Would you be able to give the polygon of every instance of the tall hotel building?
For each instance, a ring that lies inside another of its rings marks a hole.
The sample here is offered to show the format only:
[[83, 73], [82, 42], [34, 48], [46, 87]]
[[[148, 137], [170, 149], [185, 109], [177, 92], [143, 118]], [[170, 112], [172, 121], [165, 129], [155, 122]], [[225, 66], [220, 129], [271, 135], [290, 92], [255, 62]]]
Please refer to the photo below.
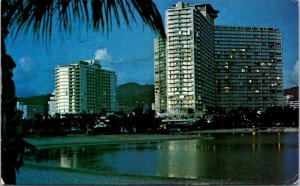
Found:
[[269, 28], [245, 27], [215, 26], [214, 21], [219, 11], [215, 10], [210, 4], [189, 5], [179, 1], [166, 11], [166, 39], [158, 38], [154, 40], [154, 61], [155, 83], [155, 98], [156, 112], [161, 113], [165, 111], [169, 114], [174, 115], [185, 115], [190, 108], [198, 112], [210, 106], [219, 106], [228, 109], [243, 107], [262, 109], [271, 106], [280, 106], [282, 102], [282, 57], [281, 34], [277, 29]]
[[255, 27], [218, 26], [215, 26], [215, 60], [217, 69], [216, 72], [216, 81], [217, 97], [216, 102], [218, 107], [219, 106], [230, 109], [235, 109], [239, 107], [246, 107], [254, 109], [262, 109], [273, 106], [282, 106], [283, 102], [283, 96], [282, 92], [283, 88], [282, 49], [282, 41], [281, 34], [278, 29], [271, 28]]
[[58, 65], [55, 70], [55, 88], [56, 110], [57, 112], [62, 114], [69, 113], [81, 113], [85, 112], [90, 113], [100, 112], [104, 109], [108, 111], [117, 111], [116, 90], [116, 86], [117, 76], [114, 72], [102, 69], [99, 61], [95, 60], [88, 60], [86, 61], [81, 61], [77, 64], [63, 65]]
[[[218, 11], [214, 10], [210, 5], [195, 5], [189, 6], [181, 2], [177, 2], [174, 6], [166, 11], [166, 32], [167, 37], [166, 44], [166, 71], [166, 90], [167, 112], [173, 114], [182, 114], [187, 113], [187, 109], [200, 110], [208, 106], [215, 106], [215, 86], [214, 73], [213, 69], [215, 69], [214, 62], [214, 20], [217, 16]], [[164, 66], [159, 63], [164, 63], [162, 58], [155, 58], [155, 73], [160, 66]], [[163, 90], [156, 89], [156, 96], [159, 97], [165, 94]], [[157, 82], [157, 76], [155, 82], [155, 87], [161, 87], [158, 83], [164, 83], [164, 81]], [[155, 46], [164, 46], [158, 44], [159, 39], [157, 40]], [[156, 100], [164, 100], [164, 98], [157, 98]], [[158, 49], [162, 51], [164, 49]]]
[[158, 38], [154, 40], [154, 63], [155, 69], [154, 67], [155, 73], [154, 77], [155, 79], [155, 85], [154, 83], [155, 89], [155, 104], [155, 110], [160, 113], [163, 113], [167, 111], [167, 97], [166, 92], [167, 88], [166, 75], [166, 40], [163, 38], [158, 36]]

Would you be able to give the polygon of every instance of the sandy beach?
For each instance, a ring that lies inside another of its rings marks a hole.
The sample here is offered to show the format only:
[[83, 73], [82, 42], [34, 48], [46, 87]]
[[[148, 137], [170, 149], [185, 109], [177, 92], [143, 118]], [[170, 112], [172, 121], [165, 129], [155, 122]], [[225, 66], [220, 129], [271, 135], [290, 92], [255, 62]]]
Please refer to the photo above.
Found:
[[[202, 184], [206, 181], [188, 179], [166, 178], [150, 176], [137, 176], [95, 171], [91, 170], [83, 170], [67, 168], [49, 167], [40, 165], [37, 163], [32, 164], [25, 160], [24, 164], [21, 168], [17, 176], [17, 184], [28, 184], [32, 185], [49, 184]], [[86, 144], [84, 145], [93, 144], [133, 143], [138, 142], [169, 140], [178, 140], [199, 138], [203, 138], [206, 136], [188, 135], [162, 135], [132, 134], [123, 134], [119, 135], [102, 135], [92, 136], [78, 135], [59, 137], [37, 137], [25, 138], [26, 141], [35, 145], [39, 149], [71, 145]]]
[[102, 172], [98, 172], [83, 170], [60, 168], [48, 167], [29, 165], [24, 165], [21, 169], [17, 177], [17, 185], [37, 185], [60, 184], [96, 184], [132, 184], [198, 184], [196, 185], [206, 183], [198, 180], [186, 179], [168, 178], [145, 176], [141, 176], [123, 175], [121, 174], [117, 175], [112, 173]]

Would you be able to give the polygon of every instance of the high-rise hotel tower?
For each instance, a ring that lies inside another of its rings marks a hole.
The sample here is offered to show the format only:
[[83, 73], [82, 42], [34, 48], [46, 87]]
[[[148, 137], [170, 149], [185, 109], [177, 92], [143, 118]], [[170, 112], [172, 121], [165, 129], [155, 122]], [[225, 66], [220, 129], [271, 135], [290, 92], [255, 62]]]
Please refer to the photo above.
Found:
[[261, 110], [270, 106], [281, 106], [282, 102], [282, 44], [281, 35], [278, 29], [270, 28], [246, 27], [215, 26], [214, 21], [219, 11], [215, 10], [210, 4], [189, 5], [179, 1], [166, 11], [166, 39], [158, 37], [154, 42], [155, 99], [156, 112], [161, 113], [166, 112], [172, 115], [176, 114], [181, 115], [187, 114], [188, 110], [192, 109], [196, 112], [201, 111], [210, 106], [219, 106], [228, 109], [232, 109], [240, 107], [246, 107]]
[[[215, 100], [214, 47], [214, 20], [217, 16], [218, 11], [214, 10], [209, 4], [199, 5], [194, 5], [190, 6], [182, 2], [177, 2], [174, 6], [166, 11], [166, 34], [167, 38], [165, 51], [166, 55], [165, 59], [155, 57], [155, 72], [159, 71], [161, 72], [155, 74], [156, 100], [165, 100], [162, 96], [166, 96], [166, 108], [167, 112], [173, 114], [186, 114], [188, 109], [200, 110], [208, 106], [215, 106]], [[164, 47], [161, 40], [157, 38], [155, 46], [159, 46]], [[161, 76], [160, 73], [166, 73], [166, 80], [164, 81], [156, 76]], [[164, 92], [160, 83], [166, 83], [166, 91]], [[155, 47], [155, 53], [165, 50]], [[161, 63], [165, 63], [165, 72], [160, 68], [164, 68]], [[162, 51], [160, 55], [165, 55]], [[163, 106], [161, 102], [156, 104], [158, 104]]]
[[167, 91], [166, 72], [166, 40], [159, 36], [154, 41], [154, 63], [155, 69], [154, 67], [155, 72], [154, 79], [155, 77], [155, 82], [154, 87], [155, 85], [155, 110], [160, 113], [163, 113], [167, 111], [167, 95], [166, 89]]
[[117, 76], [115, 72], [102, 69], [99, 61], [95, 60], [88, 60], [86, 61], [81, 61], [77, 64], [63, 65], [58, 65], [55, 69], [55, 91], [56, 107], [56, 111], [61, 114], [72, 113], [84, 113], [82, 112], [93, 113], [100, 112], [104, 109], [108, 111], [117, 111], [116, 90], [116, 86]]
[[262, 109], [273, 106], [282, 106], [283, 102], [283, 96], [282, 91], [283, 87], [282, 50], [282, 41], [281, 34], [278, 29], [266, 27], [248, 27], [226, 26], [215, 26], [215, 60], [217, 69], [216, 70], [216, 86], [217, 94], [216, 105], [229, 109], [235, 109], [241, 107], [245, 107], [254, 109]]

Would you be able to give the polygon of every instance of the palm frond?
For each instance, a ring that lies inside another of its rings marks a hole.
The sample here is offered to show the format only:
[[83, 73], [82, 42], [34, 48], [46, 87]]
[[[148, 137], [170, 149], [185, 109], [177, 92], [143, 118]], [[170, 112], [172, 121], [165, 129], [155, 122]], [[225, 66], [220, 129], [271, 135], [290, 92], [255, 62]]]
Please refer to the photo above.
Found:
[[2, 20], [6, 20], [7, 24], [2, 25], [2, 29], [11, 30], [16, 36], [23, 32], [27, 33], [31, 30], [39, 37], [47, 38], [51, 37], [53, 27], [53, 23], [57, 22], [61, 31], [71, 32], [73, 24], [77, 24], [82, 25], [83, 22], [87, 27], [97, 31], [101, 30], [103, 32], [110, 32], [115, 21], [119, 27], [124, 20], [125, 24], [130, 27], [130, 21], [136, 22], [136, 13], [140, 16], [144, 23], [149, 26], [153, 30], [163, 35], [164, 35], [164, 30], [161, 16], [152, 0], [73, 0], [2, 0], [2, 9], [1, 16]]
[[158, 32], [163, 35], [162, 31], [164, 30], [162, 21], [161, 16], [156, 6], [152, 1], [153, 0], [131, 0], [132, 3], [145, 23], [150, 26], [150, 28]]

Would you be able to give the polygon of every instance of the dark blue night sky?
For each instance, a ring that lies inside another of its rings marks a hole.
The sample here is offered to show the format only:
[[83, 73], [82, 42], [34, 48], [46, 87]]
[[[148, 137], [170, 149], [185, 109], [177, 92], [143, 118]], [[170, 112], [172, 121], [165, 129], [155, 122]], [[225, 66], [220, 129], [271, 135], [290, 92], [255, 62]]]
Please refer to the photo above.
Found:
[[[16, 84], [16, 93], [18, 97], [37, 95], [51, 93], [54, 89], [54, 68], [59, 64], [70, 64], [82, 59], [100, 59], [103, 68], [112, 70], [117, 72], [118, 76], [118, 84], [123, 84], [129, 82], [136, 82], [142, 84], [153, 84], [154, 79], [153, 60], [153, 40], [157, 34], [153, 32], [138, 19], [137, 24], [132, 21], [131, 30], [122, 24], [120, 28], [114, 26], [112, 32], [108, 33], [97, 33], [93, 31], [86, 31], [85, 27], [74, 29], [71, 35], [60, 33], [59, 30], [54, 28], [50, 43], [46, 46], [43, 42], [34, 40], [32, 34], [20, 35], [14, 42], [11, 37], [7, 39], [7, 51], [13, 58], [17, 64], [15, 71], [14, 79]], [[279, 28], [282, 33], [283, 41], [284, 89], [298, 85], [298, 0], [191, 0], [186, 2], [193, 4], [209, 3], [216, 9], [220, 11], [219, 15], [215, 22], [218, 25], [247, 26], [272, 27]], [[178, 1], [171, 0], [154, 0], [164, 20], [165, 10]]]

